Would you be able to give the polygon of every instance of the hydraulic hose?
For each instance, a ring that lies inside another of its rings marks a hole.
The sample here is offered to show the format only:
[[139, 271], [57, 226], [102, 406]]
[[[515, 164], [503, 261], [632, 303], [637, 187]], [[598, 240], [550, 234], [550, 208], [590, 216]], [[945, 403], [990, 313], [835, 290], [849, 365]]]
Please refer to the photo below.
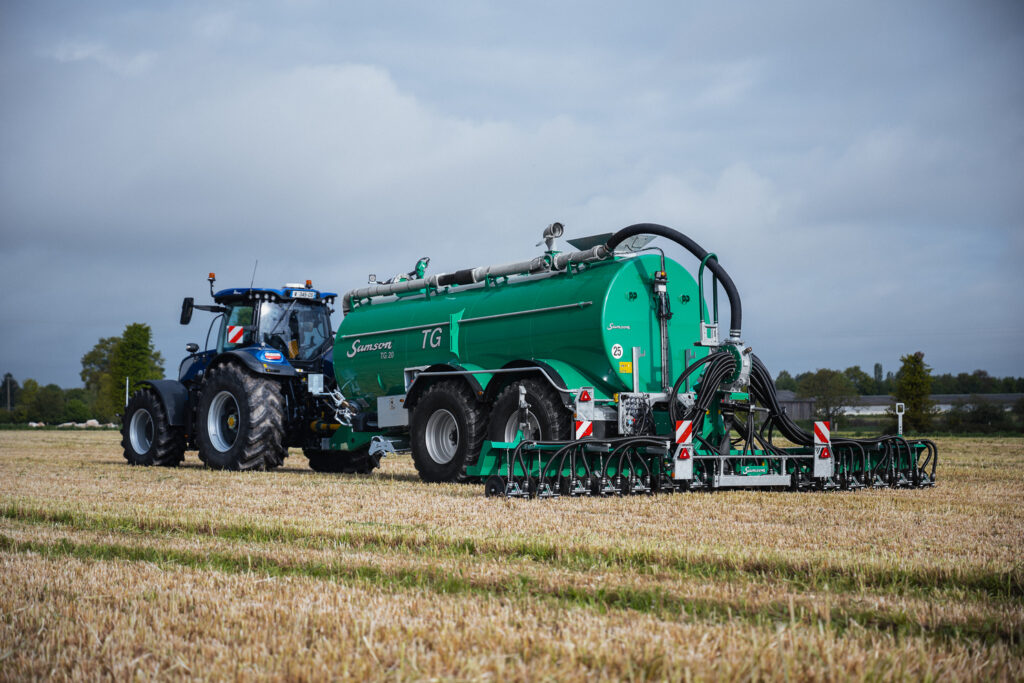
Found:
[[[709, 253], [689, 237], [673, 229], [662, 225], [650, 223], [639, 223], [624, 228], [613, 234], [606, 244], [606, 248], [611, 252], [622, 242], [631, 237], [643, 234], [660, 236], [675, 242], [689, 251], [699, 260], [703, 260]], [[722, 284], [729, 300], [730, 308], [730, 336], [739, 339], [742, 327], [742, 310], [740, 298], [737, 288], [731, 278], [725, 270], [718, 262], [716, 258], [708, 259], [707, 266]]]

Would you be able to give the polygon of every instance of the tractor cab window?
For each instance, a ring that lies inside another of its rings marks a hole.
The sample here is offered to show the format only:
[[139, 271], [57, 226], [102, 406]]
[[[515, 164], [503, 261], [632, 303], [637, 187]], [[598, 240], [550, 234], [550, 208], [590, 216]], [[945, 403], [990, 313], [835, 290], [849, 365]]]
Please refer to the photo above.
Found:
[[255, 330], [253, 317], [254, 309], [252, 305], [234, 305], [229, 307], [222, 324], [218, 340], [218, 352], [249, 346], [254, 343]]
[[260, 309], [260, 342], [283, 352], [287, 360], [311, 360], [323, 353], [331, 338], [328, 312], [323, 305], [294, 300], [287, 303], [271, 302], [262, 302]]

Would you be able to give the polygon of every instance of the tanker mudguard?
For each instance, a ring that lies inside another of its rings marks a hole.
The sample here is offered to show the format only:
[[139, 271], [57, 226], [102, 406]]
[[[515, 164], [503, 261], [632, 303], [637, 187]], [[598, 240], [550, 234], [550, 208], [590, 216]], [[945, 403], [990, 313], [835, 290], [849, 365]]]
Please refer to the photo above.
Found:
[[146, 380], [142, 383], [152, 388], [159, 398], [167, 413], [168, 421], [171, 426], [185, 426], [188, 396], [188, 390], [182, 383], [176, 380], [165, 380]]
[[504, 382], [489, 382], [485, 396], [488, 401], [493, 401], [504, 386], [524, 376], [530, 376], [539, 377], [550, 384], [558, 393], [563, 404], [567, 407], [573, 407], [572, 396], [563, 377], [563, 373], [556, 369], [553, 364], [560, 365], [562, 371], [568, 369], [567, 365], [556, 361], [534, 360], [516, 360], [506, 364], [502, 369], [503, 371], [520, 370], [522, 374], [509, 372], [508, 380]]
[[435, 364], [423, 370], [416, 375], [409, 387], [406, 396], [406, 406], [412, 406], [434, 379], [443, 379], [450, 376], [456, 376], [466, 381], [474, 395], [479, 396], [483, 394], [483, 388], [475, 374], [471, 374], [471, 369], [460, 365], [452, 364]]

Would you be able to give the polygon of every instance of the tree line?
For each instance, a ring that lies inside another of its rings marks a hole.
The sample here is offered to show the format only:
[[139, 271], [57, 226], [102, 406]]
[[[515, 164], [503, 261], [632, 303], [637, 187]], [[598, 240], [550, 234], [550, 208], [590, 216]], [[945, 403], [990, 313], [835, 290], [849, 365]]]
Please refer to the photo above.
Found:
[[[987, 371], [979, 369], [971, 373], [967, 373], [931, 375], [931, 394], [963, 394], [1024, 393], [1024, 377], [992, 377]], [[902, 368], [895, 373], [888, 371], [883, 378], [883, 368], [881, 363], [875, 363], [873, 376], [868, 374], [857, 364], [842, 371], [830, 370], [828, 372], [841, 374], [851, 383], [854, 395], [891, 395], [895, 390]], [[788, 371], [782, 370], [776, 380], [776, 387], [781, 390], [799, 391], [801, 385], [805, 383], [816, 373], [806, 372], [793, 376]]]
[[141, 323], [133, 323], [126, 326], [122, 335], [103, 338], [81, 358], [82, 369], [80, 375], [84, 387], [66, 389], [54, 384], [42, 386], [31, 377], [20, 384], [9, 372], [5, 374], [0, 389], [0, 423], [42, 422], [50, 425], [95, 419], [102, 423], [114, 422], [124, 405], [126, 377], [130, 383], [129, 390], [133, 391], [142, 380], [164, 378], [164, 362], [160, 353], [153, 348], [151, 327]]
[[[794, 377], [783, 369], [776, 379], [776, 389], [794, 391], [797, 397], [815, 399], [815, 418], [834, 422], [844, 415], [845, 408], [856, 403], [858, 395], [890, 395], [894, 402], [905, 403], [904, 427], [906, 431], [920, 433], [935, 430], [957, 433], [986, 433], [1024, 430], [1024, 398], [1016, 401], [1011, 411], [1006, 411], [1001, 405], [967, 399], [954, 405], [950, 411], [939, 415], [930, 397], [934, 394], [961, 394], [965, 396], [999, 393], [1024, 393], [1024, 378], [994, 378], [982, 369], [971, 373], [932, 375], [931, 369], [924, 361], [924, 355], [921, 351], [901, 357], [900, 370], [882, 375], [882, 363], [875, 363], [873, 377], [854, 365], [842, 371], [825, 369], [802, 373]], [[895, 431], [896, 421], [895, 414], [890, 412], [888, 423], [884, 427], [886, 431]]]

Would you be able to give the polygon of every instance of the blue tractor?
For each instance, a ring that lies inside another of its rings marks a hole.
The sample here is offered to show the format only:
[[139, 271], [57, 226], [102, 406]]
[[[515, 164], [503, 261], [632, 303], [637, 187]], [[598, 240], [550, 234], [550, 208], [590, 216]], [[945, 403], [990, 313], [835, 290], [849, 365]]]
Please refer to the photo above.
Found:
[[[210, 468], [234, 470], [265, 470], [282, 465], [290, 447], [302, 448], [313, 470], [332, 472], [368, 472], [378, 466], [379, 456], [365, 443], [351, 450], [331, 450], [329, 438], [340, 422], [350, 424], [354, 413], [335, 386], [332, 353], [334, 339], [330, 319], [335, 293], [317, 291], [308, 279], [304, 284], [287, 284], [280, 289], [240, 288], [214, 291], [215, 274], [208, 277], [214, 305], [197, 305], [191, 296], [183, 300], [180, 324], [190, 323], [194, 308], [216, 314], [207, 331], [205, 350], [200, 351], [198, 344], [189, 343], [176, 380], [148, 380], [127, 402], [122, 428], [124, 455], [130, 464], [174, 466], [183, 461], [185, 450], [198, 449], [199, 458]], [[377, 425], [359, 425], [366, 432]]]

